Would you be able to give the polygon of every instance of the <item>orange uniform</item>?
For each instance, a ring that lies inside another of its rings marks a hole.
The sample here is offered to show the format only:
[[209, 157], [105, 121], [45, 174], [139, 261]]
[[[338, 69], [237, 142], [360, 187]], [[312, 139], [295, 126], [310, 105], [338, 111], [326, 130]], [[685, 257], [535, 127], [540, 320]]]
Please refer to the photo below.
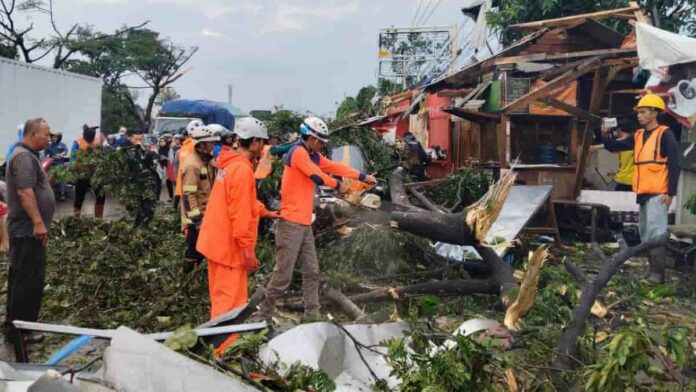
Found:
[[188, 157], [193, 153], [195, 145], [190, 138], [184, 141], [181, 147], [178, 152], [178, 157], [179, 167], [177, 173], [176, 183], [175, 196], [182, 196], [183, 191], [182, 184], [183, 168], [183, 164]]
[[667, 194], [669, 190], [669, 183], [668, 158], [661, 154], [661, 148], [662, 136], [669, 127], [663, 126], [658, 126], [650, 135], [649, 139], [644, 141], [644, 129], [637, 130], [634, 137], [634, 154], [633, 177], [633, 191], [638, 194]]
[[88, 143], [84, 138], [80, 138], [76, 139], [76, 142], [78, 146], [79, 150], [84, 151], [88, 150], [90, 148], [96, 148], [102, 146], [102, 140], [101, 138], [98, 134], [94, 139], [92, 143]]
[[274, 146], [268, 145], [264, 147], [261, 157], [259, 159], [257, 167], [255, 173], [255, 178], [261, 180], [266, 178], [272, 173], [273, 167], [273, 158], [269, 151]]
[[[256, 245], [259, 219], [267, 214], [265, 207], [257, 200], [253, 166], [251, 161], [237, 152], [223, 150], [218, 157], [219, 170], [208, 202], [207, 209], [202, 222], [197, 243], [197, 250], [208, 259], [209, 287], [211, 302], [211, 319], [242, 305], [248, 302], [247, 276], [248, 272], [244, 266], [243, 255], [245, 250], [253, 250]], [[232, 335], [215, 350], [218, 355], [236, 340], [236, 335]]]
[[281, 186], [281, 218], [299, 224], [308, 226], [312, 223], [313, 201], [315, 185], [339, 189], [340, 182], [325, 173], [363, 181], [367, 175], [346, 165], [332, 161], [318, 153], [311, 152], [301, 139], [297, 144], [293, 146], [285, 156], [285, 164]]

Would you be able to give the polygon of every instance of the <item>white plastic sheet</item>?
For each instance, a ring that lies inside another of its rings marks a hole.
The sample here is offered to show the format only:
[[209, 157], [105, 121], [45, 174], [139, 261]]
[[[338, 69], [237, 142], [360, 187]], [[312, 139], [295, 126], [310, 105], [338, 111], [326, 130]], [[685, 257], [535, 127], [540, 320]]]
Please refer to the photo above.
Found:
[[[320, 322], [300, 325], [274, 338], [261, 348], [259, 357], [263, 362], [270, 365], [278, 360], [282, 365], [288, 366], [298, 361], [305, 365], [324, 371], [334, 380], [337, 386], [336, 392], [349, 391], [369, 391], [374, 381], [368, 369], [360, 358], [353, 342], [344, 332], [331, 323]], [[388, 323], [375, 325], [348, 325], [344, 326], [359, 342], [367, 346], [378, 344], [383, 341], [392, 338], [402, 337], [408, 325], [401, 323]], [[360, 349], [363, 356], [377, 376], [387, 381], [392, 388], [399, 384], [396, 378], [389, 376], [391, 369], [386, 363], [382, 356], [368, 350]], [[376, 350], [386, 351], [383, 347]]]
[[653, 70], [666, 66], [677, 64], [687, 63], [696, 61], [696, 39], [666, 31], [644, 23], [636, 23], [637, 43], [637, 49], [640, 67], [644, 69]]

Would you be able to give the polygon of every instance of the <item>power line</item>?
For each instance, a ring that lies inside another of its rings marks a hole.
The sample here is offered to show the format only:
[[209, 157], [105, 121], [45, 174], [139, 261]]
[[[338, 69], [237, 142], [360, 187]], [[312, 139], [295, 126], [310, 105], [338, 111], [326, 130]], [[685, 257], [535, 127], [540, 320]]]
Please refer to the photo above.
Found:
[[411, 26], [413, 26], [417, 17], [420, 12], [420, 10], [423, 4], [424, 0], [420, 0], [416, 11], [413, 17], [411, 24]]
[[[438, 56], [432, 60], [429, 65], [425, 68], [420, 70], [418, 77], [420, 79], [427, 75], [431, 73], [437, 64], [447, 55], [451, 55], [452, 50], [452, 46], [454, 42], [461, 34], [466, 21], [462, 21], [459, 25], [456, 31], [456, 34], [452, 34], [450, 38], [444, 46], [442, 50]], [[470, 41], [467, 41], [473, 33], [473, 28], [469, 33], [464, 40], [467, 46]], [[452, 61], [450, 61], [445, 70], [449, 68], [453, 61], [457, 59], [460, 55], [456, 55]]]
[[430, 18], [439, 5], [441, 4], [442, 0], [438, 0], [438, 1], [435, 5], [431, 10], [427, 17], [422, 21], [421, 26], [426, 24], [427, 22]]
[[425, 7], [422, 12], [421, 16], [416, 22], [416, 26], [422, 26], [422, 22], [425, 16], [428, 12], [430, 8], [434, 3], [434, 0], [429, 0], [428, 4]]

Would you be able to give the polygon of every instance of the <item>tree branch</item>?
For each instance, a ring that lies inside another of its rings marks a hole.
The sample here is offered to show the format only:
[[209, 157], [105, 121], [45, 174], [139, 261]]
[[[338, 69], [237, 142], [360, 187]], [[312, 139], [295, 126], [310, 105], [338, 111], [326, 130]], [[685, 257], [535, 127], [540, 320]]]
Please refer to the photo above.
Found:
[[442, 214], [444, 213], [443, 209], [438, 206], [415, 188], [410, 188], [408, 191], [427, 209], [434, 212]]
[[[577, 348], [577, 339], [584, 334], [585, 323], [591, 312], [591, 308], [600, 292], [604, 289], [611, 278], [628, 259], [640, 253], [656, 247], [667, 245], [668, 235], [664, 235], [639, 244], [639, 245], [622, 250], [606, 263], [602, 267], [597, 276], [593, 281], [586, 281], [582, 287], [582, 293], [577, 305], [575, 308], [572, 322], [563, 335], [559, 342], [557, 350], [557, 356], [554, 362], [554, 367], [563, 370], [571, 369], [571, 360], [575, 355]], [[561, 383], [561, 371], [555, 371], [555, 379], [557, 383]]]
[[577, 283], [581, 284], [586, 283], [587, 279], [584, 273], [579, 269], [568, 259], [565, 256], [562, 263], [571, 276], [572, 276]]

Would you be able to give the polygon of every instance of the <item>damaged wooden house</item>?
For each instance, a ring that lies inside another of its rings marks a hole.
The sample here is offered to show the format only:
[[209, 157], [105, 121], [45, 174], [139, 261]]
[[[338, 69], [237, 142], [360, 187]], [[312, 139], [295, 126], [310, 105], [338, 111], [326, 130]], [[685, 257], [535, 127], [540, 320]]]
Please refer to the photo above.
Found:
[[[498, 178], [500, 170], [515, 170], [519, 185], [553, 185], [551, 197], [555, 204], [555, 211], [568, 219], [560, 224], [568, 229], [580, 230], [589, 225], [589, 211], [600, 211], [601, 228], [607, 229], [610, 221], [628, 222], [637, 221], [637, 213], [622, 211], [619, 206], [628, 203], [630, 209], [635, 207], [635, 197], [629, 192], [616, 192], [615, 206], [610, 203], [612, 218], [606, 204], [599, 203], [605, 196], [591, 193], [593, 189], [601, 192], [609, 179], [606, 173], [600, 173], [596, 149], [590, 146], [599, 143], [602, 117], [632, 117], [638, 96], [645, 90], [646, 76], [640, 72], [635, 28], [630, 34], [622, 34], [602, 22], [622, 20], [634, 26], [636, 22], [649, 23], [637, 3], [631, 2], [629, 7], [508, 26], [526, 35], [494, 55], [433, 81], [420, 89], [405, 92], [389, 98], [385, 116], [368, 120], [365, 124], [400, 138], [409, 130], [425, 147], [436, 148], [445, 152], [428, 167], [430, 177], [438, 177], [460, 167], [488, 168]], [[678, 135], [683, 127], [672, 116], [664, 116]], [[614, 171], [619, 164], [610, 152], [603, 155], [614, 159]], [[576, 214], [579, 204], [587, 213]]]

